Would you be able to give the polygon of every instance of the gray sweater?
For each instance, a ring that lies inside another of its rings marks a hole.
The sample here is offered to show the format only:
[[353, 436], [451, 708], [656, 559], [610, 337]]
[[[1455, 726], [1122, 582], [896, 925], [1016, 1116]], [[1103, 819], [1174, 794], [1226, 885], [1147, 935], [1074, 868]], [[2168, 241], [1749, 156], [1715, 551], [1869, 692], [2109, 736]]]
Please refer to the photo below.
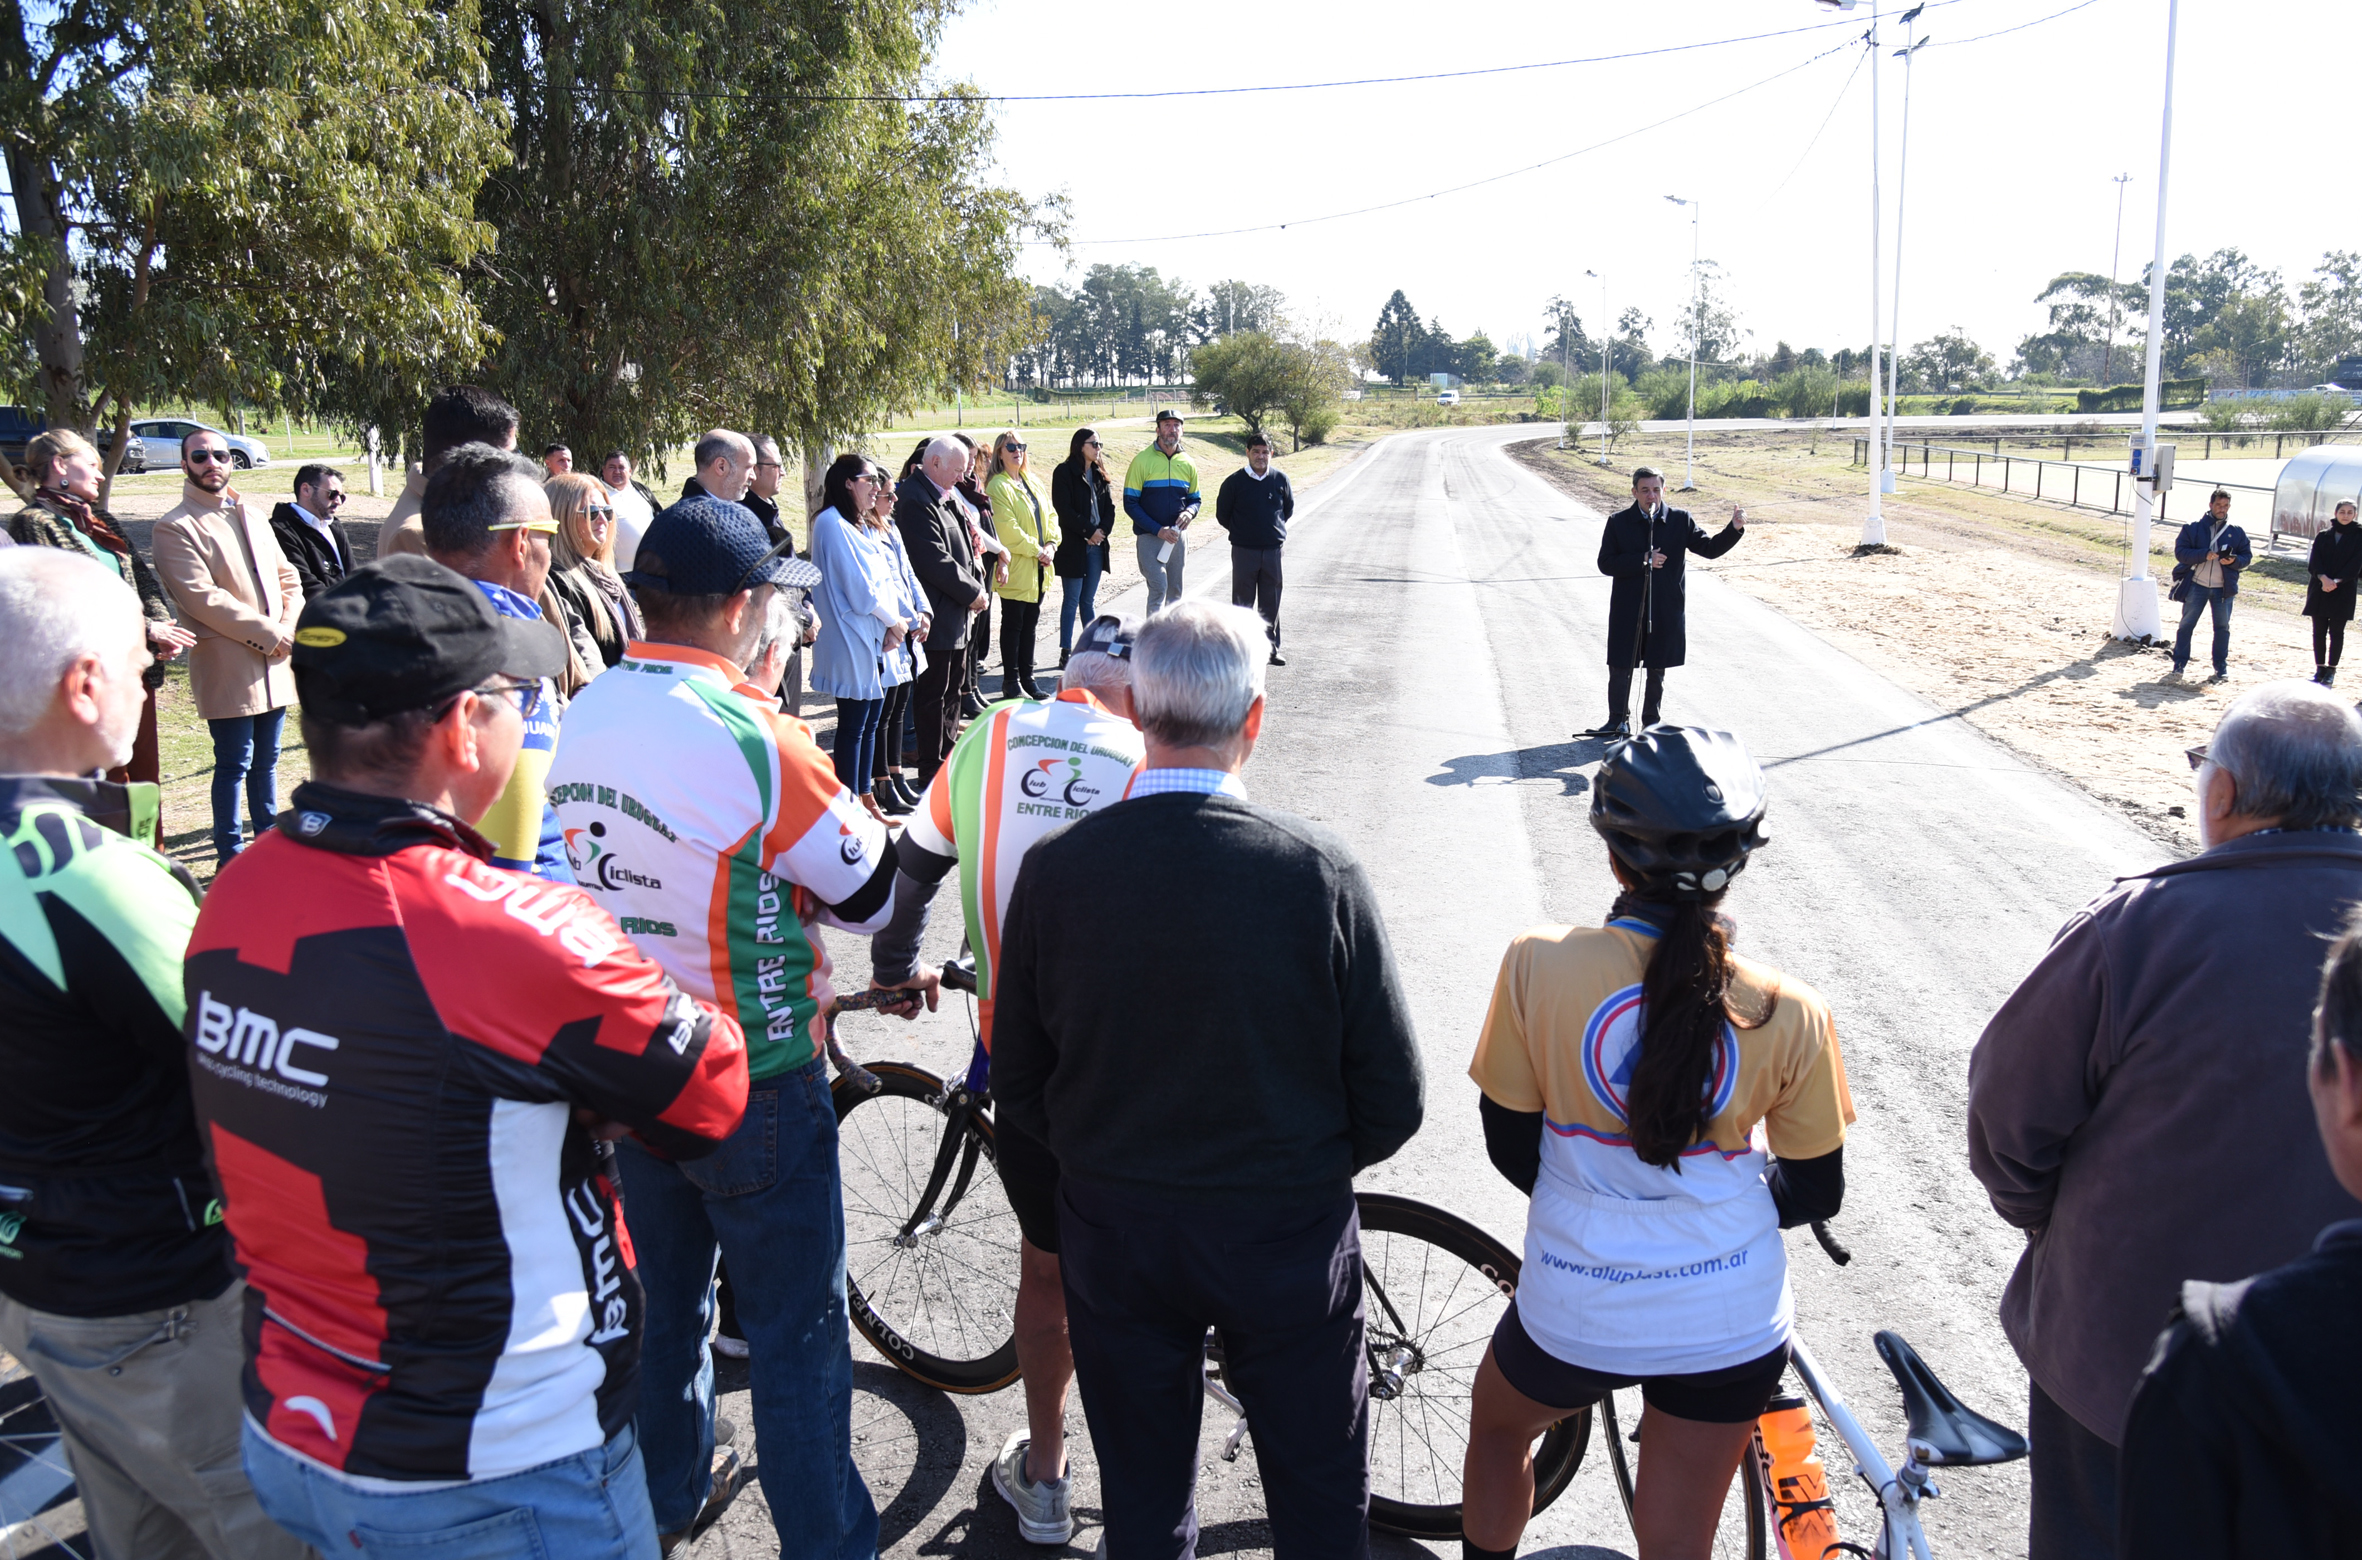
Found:
[[2073, 918], [1985, 1029], [1970, 1059], [1970, 1164], [2001, 1216], [2030, 1236], [2001, 1302], [2003, 1327], [2035, 1382], [2090, 1431], [2115, 1445], [2139, 1376], [2187, 1281], [2232, 1281], [2303, 1257], [2323, 1226], [2362, 1214], [2334, 1179], [2315, 1131], [2304, 1071], [2326, 941], [2362, 897], [2362, 836], [2339, 831], [2251, 835], [2121, 882]]
[[1011, 896], [995, 977], [993, 1088], [1002, 1120], [1051, 1147], [1065, 1175], [1155, 1197], [1200, 1202], [1312, 1201], [1343, 1193], [1356, 1172], [1391, 1155], [1418, 1130], [1424, 1108], [1422, 1063], [1370, 882], [1345, 845], [1326, 829], [1277, 811], [1221, 796], [1162, 794], [1124, 800], [1046, 837], [1026, 855]]

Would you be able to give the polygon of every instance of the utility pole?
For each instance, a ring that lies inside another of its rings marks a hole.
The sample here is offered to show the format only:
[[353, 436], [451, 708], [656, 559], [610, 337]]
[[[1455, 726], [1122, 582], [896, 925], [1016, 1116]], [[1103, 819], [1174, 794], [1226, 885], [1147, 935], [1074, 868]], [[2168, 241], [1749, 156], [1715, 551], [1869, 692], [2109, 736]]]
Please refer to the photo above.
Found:
[[2115, 228], [2115, 238], [2109, 275], [2111, 308], [2109, 328], [2103, 363], [2102, 387], [2106, 388], [2112, 380], [2112, 356], [2120, 309], [2119, 282], [2122, 228], [2125, 188], [2132, 175], [2125, 173], [2113, 177], [2120, 189]]
[[1601, 374], [1601, 451], [1597, 464], [1603, 467], [1610, 465], [1608, 450], [1609, 390], [1609, 356], [1610, 334], [1606, 278], [1602, 274], [1587, 269], [1585, 274], [1601, 281], [1602, 303], [1600, 318], [1602, 323], [1601, 354], [1602, 367]]
[[1894, 267], [1894, 295], [1889, 336], [1892, 346], [1888, 366], [1888, 389], [1887, 434], [1884, 446], [1889, 458], [1880, 475], [1881, 491], [1893, 493], [1896, 481], [1892, 460], [1899, 407], [1900, 311], [1905, 203], [1907, 195], [1907, 165], [1913, 55], [1929, 41], [1915, 38], [1915, 22], [1924, 7], [1924, 0], [1900, 17], [1912, 36], [1906, 47], [1893, 52], [1906, 64], [1901, 147], [1898, 162], [1897, 239]]
[[1870, 299], [1873, 328], [1868, 369], [1872, 480], [1869, 506], [1859, 546], [1885, 546], [1885, 530], [1881, 505], [1881, 493], [1887, 462], [1883, 439], [1884, 425], [1877, 403], [1880, 373], [1880, 304], [1881, 238], [1879, 130], [1879, 63], [1876, 0], [1871, 1], [1871, 28], [1864, 38], [1869, 48], [1872, 113], [1870, 142], [1871, 164], [1871, 276]]
[[[2154, 473], [2161, 394], [2162, 319], [2166, 286], [2166, 230], [2178, 0], [2169, 0], [2155, 238], [2151, 271], [2143, 408], [2143, 452], [2146, 472]], [[2163, 634], [2156, 585], [2149, 572], [2153, 489], [2148, 481], [2136, 481], [2134, 514], [2128, 567], [2135, 571], [2122, 580], [2112, 636], [2125, 640], [2154, 640]]]
[[1693, 218], [1693, 312], [1690, 359], [1687, 450], [1685, 458], [1685, 480], [1681, 491], [1695, 491], [1694, 472], [1694, 450], [1696, 383], [1699, 340], [1702, 329], [1702, 274], [1699, 263], [1701, 201], [1668, 195], [1667, 201], [1691, 209]]

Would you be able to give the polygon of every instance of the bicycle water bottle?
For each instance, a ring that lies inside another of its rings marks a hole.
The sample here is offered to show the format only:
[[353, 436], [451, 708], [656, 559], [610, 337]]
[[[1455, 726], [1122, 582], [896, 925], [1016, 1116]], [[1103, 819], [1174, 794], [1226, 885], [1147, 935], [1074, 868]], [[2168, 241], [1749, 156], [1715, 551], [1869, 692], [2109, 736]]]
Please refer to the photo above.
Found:
[[1773, 1398], [1758, 1423], [1763, 1469], [1772, 1502], [1773, 1528], [1780, 1560], [1823, 1560], [1840, 1541], [1823, 1465], [1817, 1456], [1815, 1431], [1809, 1409], [1802, 1398], [1784, 1394]]

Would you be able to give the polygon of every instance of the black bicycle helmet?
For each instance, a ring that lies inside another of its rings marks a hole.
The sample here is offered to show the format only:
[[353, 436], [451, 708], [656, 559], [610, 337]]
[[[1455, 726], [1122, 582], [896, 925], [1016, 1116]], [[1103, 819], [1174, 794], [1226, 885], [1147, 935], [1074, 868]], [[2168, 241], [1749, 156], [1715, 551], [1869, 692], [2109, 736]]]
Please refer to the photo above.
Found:
[[1685, 899], [1703, 899], [1724, 889], [1766, 839], [1759, 828], [1766, 809], [1764, 774], [1735, 735], [1725, 731], [1662, 725], [1650, 727], [1610, 748], [1593, 781], [1590, 820], [1643, 890]]

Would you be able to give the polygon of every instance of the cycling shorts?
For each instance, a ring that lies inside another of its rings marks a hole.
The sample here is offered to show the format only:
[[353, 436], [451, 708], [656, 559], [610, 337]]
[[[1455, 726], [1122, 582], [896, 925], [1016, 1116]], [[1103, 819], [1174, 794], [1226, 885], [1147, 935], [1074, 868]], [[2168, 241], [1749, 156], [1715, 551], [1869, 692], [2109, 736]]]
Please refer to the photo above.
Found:
[[1778, 1387], [1791, 1353], [1786, 1342], [1754, 1360], [1708, 1372], [1635, 1378], [1598, 1372], [1560, 1360], [1549, 1353], [1525, 1331], [1514, 1300], [1493, 1334], [1492, 1351], [1496, 1365], [1511, 1387], [1539, 1404], [1572, 1412], [1596, 1402], [1609, 1391], [1639, 1384], [1645, 1403], [1675, 1418], [1713, 1424], [1740, 1424], [1758, 1419]]
[[995, 1143], [1000, 1178], [1025, 1240], [1039, 1250], [1055, 1256], [1059, 1251], [1058, 1194], [1060, 1174], [1058, 1163], [1049, 1148], [1010, 1126], [996, 1123]]

